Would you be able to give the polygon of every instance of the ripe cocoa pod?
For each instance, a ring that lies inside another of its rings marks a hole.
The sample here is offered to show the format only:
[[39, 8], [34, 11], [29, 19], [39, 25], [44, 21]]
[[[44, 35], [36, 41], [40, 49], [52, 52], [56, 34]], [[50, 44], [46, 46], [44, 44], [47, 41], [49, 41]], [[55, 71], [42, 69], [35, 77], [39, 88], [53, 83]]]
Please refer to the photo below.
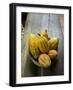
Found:
[[49, 50], [48, 40], [44, 37], [42, 36], [38, 36], [38, 42], [39, 40], [38, 45], [40, 52], [45, 53], [47, 53]]
[[57, 50], [58, 49], [59, 39], [55, 37], [51, 38], [50, 38], [49, 42], [48, 40], [49, 50]]
[[46, 68], [51, 65], [51, 61], [50, 57], [46, 54], [41, 54], [38, 59], [39, 64], [43, 67]]
[[31, 33], [29, 37], [29, 50], [30, 54], [35, 58], [33, 59], [37, 59], [39, 57], [40, 53], [39, 49], [38, 48], [38, 40], [37, 36]]
[[40, 33], [40, 35], [46, 37], [44, 38], [48, 39], [48, 33], [46, 28], [45, 31]]
[[56, 50], [49, 50], [48, 54], [51, 59], [55, 59], [57, 57], [58, 53]]

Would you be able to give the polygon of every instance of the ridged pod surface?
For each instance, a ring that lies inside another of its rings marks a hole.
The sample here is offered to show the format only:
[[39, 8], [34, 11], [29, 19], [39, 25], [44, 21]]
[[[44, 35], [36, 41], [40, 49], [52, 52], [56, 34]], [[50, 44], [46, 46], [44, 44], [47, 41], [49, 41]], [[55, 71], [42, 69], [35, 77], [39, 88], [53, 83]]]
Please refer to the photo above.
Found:
[[51, 59], [55, 59], [57, 57], [58, 53], [56, 50], [49, 50], [48, 54]]
[[59, 39], [55, 37], [51, 38], [48, 42], [49, 48], [50, 50], [54, 50], [58, 49]]
[[42, 67], [46, 68], [51, 65], [51, 61], [50, 57], [46, 54], [41, 54], [38, 59], [38, 61], [41, 65]]
[[38, 48], [38, 40], [37, 36], [31, 33], [29, 37], [29, 50], [31, 54], [34, 58], [35, 59], [37, 59], [39, 57], [40, 53], [39, 49]]
[[40, 35], [46, 37], [48, 40], [48, 35], [47, 28], [45, 31], [40, 33]]
[[43, 53], [47, 53], [49, 50], [48, 40], [44, 37], [42, 36], [38, 36], [38, 42], [39, 40], [38, 44], [39, 50]]

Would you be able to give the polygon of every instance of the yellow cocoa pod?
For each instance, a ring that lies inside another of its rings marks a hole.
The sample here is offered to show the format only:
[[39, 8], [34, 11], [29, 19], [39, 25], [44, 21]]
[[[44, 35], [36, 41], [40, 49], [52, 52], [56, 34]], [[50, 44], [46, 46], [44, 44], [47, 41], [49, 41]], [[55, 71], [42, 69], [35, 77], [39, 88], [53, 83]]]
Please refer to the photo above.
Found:
[[31, 33], [29, 37], [29, 50], [30, 54], [35, 58], [33, 59], [37, 59], [39, 57], [40, 53], [39, 49], [38, 48], [38, 40], [37, 36]]
[[41, 54], [38, 59], [39, 64], [43, 67], [46, 68], [51, 65], [51, 61], [50, 57], [46, 54]]
[[46, 37], [48, 40], [48, 33], [46, 28], [45, 31], [40, 33], [40, 35]]
[[39, 50], [43, 53], [47, 53], [49, 50], [48, 40], [44, 37], [39, 35], [38, 38], [38, 42], [39, 40], [38, 44]]
[[51, 59], [55, 59], [57, 57], [58, 53], [56, 50], [49, 50], [48, 54]]
[[55, 37], [51, 38], [50, 39], [48, 42], [49, 48], [50, 50], [54, 50], [58, 49], [59, 39]]

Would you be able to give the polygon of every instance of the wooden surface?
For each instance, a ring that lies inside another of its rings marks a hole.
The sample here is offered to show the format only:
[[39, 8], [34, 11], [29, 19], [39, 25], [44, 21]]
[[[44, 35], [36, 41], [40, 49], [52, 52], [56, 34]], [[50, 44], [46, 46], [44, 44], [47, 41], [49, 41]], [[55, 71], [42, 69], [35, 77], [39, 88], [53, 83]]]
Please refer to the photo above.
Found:
[[[28, 14], [27, 20], [26, 23], [26, 27], [24, 29], [24, 36], [21, 42], [22, 49], [21, 54], [22, 52], [21, 68], [22, 74], [21, 73], [22, 77], [42, 76], [48, 76], [59, 75], [63, 75], [64, 73], [64, 35], [63, 33], [64, 29], [62, 32], [62, 28], [60, 20], [61, 15], [63, 18], [63, 15], [49, 14]], [[42, 69], [38, 67], [30, 60], [28, 52], [28, 47], [27, 43], [29, 42], [27, 42], [30, 31], [31, 32], [35, 33], [35, 34], [39, 32], [44, 31], [44, 28], [47, 28], [48, 29], [48, 33], [49, 37], [53, 37], [55, 36], [59, 38], [59, 42], [58, 53], [57, 62], [49, 68], [45, 69]]]

